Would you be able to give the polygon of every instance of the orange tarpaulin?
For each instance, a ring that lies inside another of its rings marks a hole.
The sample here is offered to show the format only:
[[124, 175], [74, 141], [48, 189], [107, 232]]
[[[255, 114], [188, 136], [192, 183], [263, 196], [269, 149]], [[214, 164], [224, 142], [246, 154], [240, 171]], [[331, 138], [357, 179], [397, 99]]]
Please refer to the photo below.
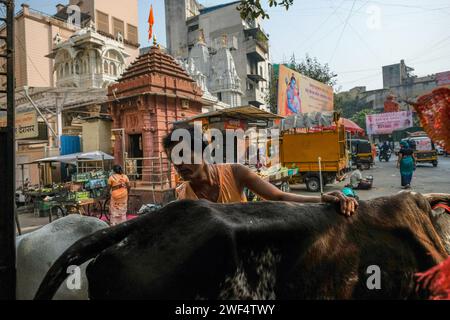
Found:
[[450, 88], [446, 87], [442, 87], [434, 90], [431, 93], [420, 96], [417, 102], [412, 104], [420, 120], [421, 124], [428, 135], [434, 142], [443, 146], [447, 152], [450, 152]]

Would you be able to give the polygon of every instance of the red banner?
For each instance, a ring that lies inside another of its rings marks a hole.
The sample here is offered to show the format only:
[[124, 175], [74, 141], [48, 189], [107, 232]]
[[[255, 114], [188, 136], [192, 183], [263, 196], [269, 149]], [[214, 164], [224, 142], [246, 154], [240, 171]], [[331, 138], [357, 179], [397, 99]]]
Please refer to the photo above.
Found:
[[420, 97], [414, 107], [418, 115], [422, 125], [427, 133], [433, 141], [443, 146], [447, 152], [450, 152], [450, 88], [437, 88], [429, 94], [424, 95]]

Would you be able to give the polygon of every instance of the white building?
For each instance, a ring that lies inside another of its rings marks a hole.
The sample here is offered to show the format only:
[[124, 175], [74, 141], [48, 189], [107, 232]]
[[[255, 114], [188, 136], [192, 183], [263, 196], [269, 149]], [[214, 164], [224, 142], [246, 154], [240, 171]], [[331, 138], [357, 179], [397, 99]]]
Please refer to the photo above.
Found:
[[240, 104], [265, 108], [265, 99], [269, 90], [269, 77], [270, 71], [268, 37], [261, 28], [261, 20], [243, 21], [237, 8], [240, 1], [209, 7], [205, 7], [199, 4], [197, 0], [165, 0], [167, 48], [170, 54], [178, 59], [188, 61], [192, 60], [198, 70], [208, 78], [207, 84], [208, 90], [219, 99], [230, 105], [238, 104], [240, 90], [242, 94]]
[[227, 39], [224, 35], [221, 48], [211, 54], [206, 45], [202, 36], [190, 51], [187, 59], [179, 62], [197, 82], [204, 92], [204, 98], [213, 104], [212, 108], [207, 108], [206, 111], [210, 111], [232, 107], [237, 107], [242, 105], [242, 98], [243, 94], [241, 84], [241, 80], [237, 73], [233, 57], [227, 45]]
[[56, 87], [98, 88], [105, 88], [119, 78], [127, 67], [126, 62], [129, 55], [125, 50], [123, 36], [119, 33], [117, 40], [106, 37], [96, 32], [94, 25], [91, 25], [76, 32], [67, 41], [61, 41], [58, 33], [54, 39], [55, 43], [54, 53], [49, 55], [55, 59], [54, 70], [56, 77]]

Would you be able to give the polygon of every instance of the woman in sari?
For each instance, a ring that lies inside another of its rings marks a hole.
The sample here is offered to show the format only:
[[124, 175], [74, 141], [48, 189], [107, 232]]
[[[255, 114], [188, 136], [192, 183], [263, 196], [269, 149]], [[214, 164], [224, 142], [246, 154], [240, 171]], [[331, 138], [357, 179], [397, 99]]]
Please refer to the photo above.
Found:
[[111, 227], [126, 221], [127, 208], [128, 200], [128, 194], [130, 187], [129, 181], [128, 177], [124, 174], [121, 166], [115, 165], [113, 169], [114, 174], [109, 178], [108, 183], [111, 191], [110, 208], [110, 219]]
[[400, 142], [401, 148], [399, 152], [398, 159], [397, 168], [400, 168], [401, 180], [401, 184], [403, 188], [409, 189], [411, 186], [411, 182], [416, 165], [413, 150], [410, 148], [408, 143], [404, 141]]

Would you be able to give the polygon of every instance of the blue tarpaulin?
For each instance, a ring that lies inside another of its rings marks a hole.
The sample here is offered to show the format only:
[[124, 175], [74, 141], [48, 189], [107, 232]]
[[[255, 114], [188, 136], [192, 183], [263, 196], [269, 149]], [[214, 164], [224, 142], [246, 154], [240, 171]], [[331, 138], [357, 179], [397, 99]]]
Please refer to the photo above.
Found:
[[73, 154], [81, 152], [81, 148], [80, 137], [76, 136], [61, 136], [61, 146], [60, 155], [66, 155]]

